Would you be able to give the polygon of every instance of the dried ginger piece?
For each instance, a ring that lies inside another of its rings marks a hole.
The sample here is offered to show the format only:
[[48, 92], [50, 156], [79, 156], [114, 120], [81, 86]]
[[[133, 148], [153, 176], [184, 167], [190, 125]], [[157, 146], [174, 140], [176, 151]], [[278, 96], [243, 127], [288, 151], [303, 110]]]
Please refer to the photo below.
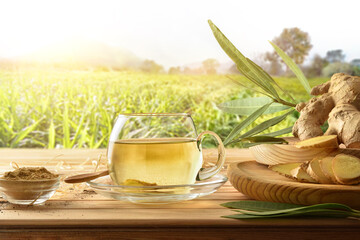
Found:
[[125, 179], [124, 185], [129, 186], [157, 186], [157, 184], [155, 183], [150, 183], [134, 179], [127, 179], [126, 181]]

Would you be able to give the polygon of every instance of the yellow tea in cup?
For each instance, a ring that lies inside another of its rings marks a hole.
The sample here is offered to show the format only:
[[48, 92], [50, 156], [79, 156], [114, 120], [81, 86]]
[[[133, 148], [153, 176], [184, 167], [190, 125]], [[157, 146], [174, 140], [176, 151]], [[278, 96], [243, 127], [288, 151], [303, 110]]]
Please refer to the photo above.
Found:
[[[197, 180], [205, 180], [217, 174], [221, 169], [225, 160], [225, 152], [224, 147], [219, 136], [212, 132], [207, 131], [197, 134], [194, 123], [190, 115], [186, 113], [139, 113], [137, 114], [120, 114], [117, 119], [111, 133], [108, 146], [107, 156], [109, 173], [114, 183], [119, 185], [140, 186], [180, 185], [187, 184], [193, 184]], [[207, 134], [212, 136], [218, 144], [218, 160], [214, 167], [202, 168], [203, 161], [201, 149], [202, 137]]]
[[109, 143], [109, 149], [111, 153], [109, 165], [109, 170], [112, 178], [117, 184], [121, 185], [125, 184], [127, 180], [136, 180], [151, 184], [162, 185], [170, 185], [193, 184], [202, 165], [202, 154], [197, 145], [196, 139], [190, 138], [152, 138], [150, 139], [135, 139], [119, 140]]

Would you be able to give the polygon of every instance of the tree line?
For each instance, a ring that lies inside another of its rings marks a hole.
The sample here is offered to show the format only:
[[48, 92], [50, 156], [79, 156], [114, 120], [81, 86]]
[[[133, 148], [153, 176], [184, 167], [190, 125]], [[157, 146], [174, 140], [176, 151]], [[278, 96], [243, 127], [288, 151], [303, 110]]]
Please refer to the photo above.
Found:
[[[294, 28], [285, 28], [280, 35], [274, 38], [273, 42], [281, 48], [293, 59], [296, 64], [300, 65], [305, 74], [309, 77], [318, 77], [322, 76], [327, 77], [332, 76], [334, 73], [341, 72], [347, 73], [353, 75], [360, 75], [360, 59], [354, 59], [350, 62], [346, 62], [345, 59], [346, 56], [342, 49], [336, 49], [327, 51], [325, 56], [321, 56], [320, 54], [315, 54], [308, 64], [303, 64], [313, 46], [309, 34], [296, 27]], [[289, 75], [291, 74], [288, 68], [283, 64], [278, 55], [274, 52], [269, 52], [264, 55], [265, 65], [270, 74], [275, 75]]]
[[[360, 59], [354, 59], [349, 62], [344, 61], [346, 56], [342, 49], [336, 49], [327, 51], [325, 56], [321, 56], [320, 54], [315, 54], [307, 64], [304, 63], [309, 54], [309, 53], [313, 46], [311, 43], [311, 39], [308, 33], [296, 27], [292, 28], [285, 28], [279, 36], [275, 37], [272, 41], [290, 56], [302, 69], [306, 76], [311, 77], [329, 77], [338, 72], [341, 72], [353, 75], [360, 76]], [[276, 76], [291, 76], [292, 74], [290, 70], [275, 51], [260, 54], [253, 60], [270, 74]], [[217, 69], [220, 65], [216, 59], [208, 59], [203, 61], [201, 67], [193, 69], [177, 67], [170, 68], [168, 72], [171, 74], [187, 73], [192, 74], [217, 74]], [[239, 73], [236, 68], [235, 64], [229, 68], [227, 73]]]

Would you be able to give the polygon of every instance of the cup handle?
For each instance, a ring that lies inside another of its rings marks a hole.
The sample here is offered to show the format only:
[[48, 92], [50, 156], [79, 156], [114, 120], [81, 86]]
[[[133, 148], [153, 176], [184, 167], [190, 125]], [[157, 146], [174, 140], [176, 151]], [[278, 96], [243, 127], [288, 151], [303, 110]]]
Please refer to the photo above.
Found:
[[197, 180], [199, 181], [204, 180], [210, 178], [215, 175], [220, 171], [224, 164], [225, 160], [225, 148], [219, 136], [215, 133], [211, 131], [205, 131], [201, 133], [200, 133], [197, 138], [197, 145], [200, 151], [201, 149], [201, 143], [204, 135], [208, 134], [212, 136], [218, 146], [218, 159], [215, 166], [214, 166], [207, 168], [201, 168], [199, 172], [198, 171]]

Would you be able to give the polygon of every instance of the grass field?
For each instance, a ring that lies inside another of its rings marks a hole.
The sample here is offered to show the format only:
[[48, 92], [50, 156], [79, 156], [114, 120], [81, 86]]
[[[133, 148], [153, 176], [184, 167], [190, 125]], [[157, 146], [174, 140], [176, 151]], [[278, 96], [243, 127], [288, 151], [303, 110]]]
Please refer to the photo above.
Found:
[[[94, 148], [105, 147], [115, 119], [119, 113], [172, 112], [191, 112], [198, 131], [210, 130], [216, 132], [224, 139], [231, 130], [242, 118], [238, 116], [221, 112], [215, 105], [223, 102], [238, 98], [257, 96], [251, 91], [237, 86], [225, 76], [217, 75], [190, 76], [186, 75], [152, 75], [143, 73], [129, 72], [56, 71], [0, 71], [0, 146], [16, 148], [21, 147], [54, 148]], [[307, 100], [308, 96], [296, 79], [288, 78], [276, 78], [279, 83], [299, 100]], [[293, 115], [272, 128], [272, 132], [292, 125], [297, 117]], [[258, 119], [250, 128], [275, 115], [267, 115]], [[309, 84], [313, 85], [326, 81], [326, 79], [311, 79]], [[206, 141], [205, 146], [212, 147], [211, 141]]]

